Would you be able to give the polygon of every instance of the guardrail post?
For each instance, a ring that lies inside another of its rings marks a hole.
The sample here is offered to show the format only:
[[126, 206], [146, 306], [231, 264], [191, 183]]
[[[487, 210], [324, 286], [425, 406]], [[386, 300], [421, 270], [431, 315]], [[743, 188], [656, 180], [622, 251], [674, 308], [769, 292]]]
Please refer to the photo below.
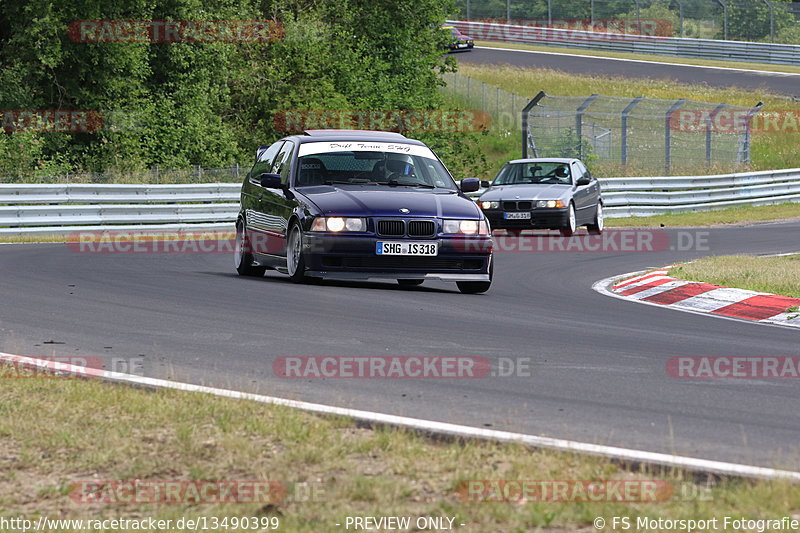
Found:
[[[528, 158], [528, 144], [529, 126], [528, 115], [532, 108], [536, 106], [540, 100], [546, 96], [545, 91], [540, 91], [523, 109], [521, 113], [522, 129], [521, 127], [522, 135], [522, 159]], [[534, 146], [534, 157], [537, 157], [536, 151]]]
[[679, 107], [685, 103], [685, 99], [679, 99], [670, 107], [665, 116], [665, 171], [667, 175], [671, 175], [671, 119], [672, 115]]
[[584, 112], [599, 95], [600, 94], [593, 94], [586, 99], [576, 111], [576, 133], [578, 144], [578, 157], [579, 159], [583, 157], [582, 128], [582, 120]]
[[622, 112], [621, 121], [621, 165], [627, 165], [628, 153], [628, 131], [627, 124], [629, 115], [633, 109], [645, 97], [635, 97]]
[[712, 136], [713, 122], [717, 114], [723, 110], [728, 105], [725, 103], [720, 103], [709, 115], [706, 120], [706, 158], [707, 166], [711, 166], [712, 162]]

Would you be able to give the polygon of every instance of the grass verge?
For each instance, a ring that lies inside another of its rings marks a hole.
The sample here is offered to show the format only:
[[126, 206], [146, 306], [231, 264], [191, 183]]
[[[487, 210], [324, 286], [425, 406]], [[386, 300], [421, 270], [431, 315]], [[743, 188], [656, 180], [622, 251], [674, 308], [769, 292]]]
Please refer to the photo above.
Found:
[[[51, 518], [149, 517], [176, 520], [182, 517], [278, 517], [281, 531], [310, 532], [338, 530], [347, 516], [454, 516], [457, 529], [467, 532], [577, 531], [582, 528], [591, 531], [594, 517], [643, 516], [677, 519], [703, 519], [735, 514], [777, 517], [800, 513], [800, 486], [781, 481], [718, 480], [711, 486], [695, 484], [678, 471], [656, 473], [643, 470], [627, 470], [604, 459], [536, 450], [513, 445], [482, 442], [435, 442], [401, 429], [362, 429], [348, 419], [319, 417], [288, 408], [177, 391], [148, 391], [89, 379], [5, 379], [0, 392], [0, 463], [0, 512], [4, 517]], [[570, 501], [548, 503], [534, 501], [493, 503], [464, 501], [456, 492], [463, 480], [662, 480], [681, 490], [668, 501], [631, 503]], [[176, 504], [124, 503], [79, 503], [71, 497], [74, 483], [85, 481], [273, 481], [287, 487], [287, 499], [271, 503], [190, 503]]]
[[778, 257], [758, 257], [738, 255], [709, 257], [671, 268], [669, 275], [682, 279], [705, 282], [726, 287], [731, 287], [800, 298], [800, 255], [794, 255]]
[[783, 220], [800, 217], [800, 204], [793, 203], [765, 206], [739, 207], [713, 211], [660, 215], [649, 217], [610, 218], [605, 220], [607, 227], [667, 227], [690, 226], [708, 226], [732, 224], [743, 224]]
[[476, 41], [476, 46], [490, 48], [502, 48], [542, 52], [549, 52], [562, 54], [577, 55], [646, 61], [670, 64], [701, 66], [722, 67], [735, 69], [752, 70], [781, 73], [800, 73], [800, 66], [771, 64], [767, 63], [743, 62], [716, 60], [708, 60], [655, 55], [593, 50], [565, 47], [484, 41]]

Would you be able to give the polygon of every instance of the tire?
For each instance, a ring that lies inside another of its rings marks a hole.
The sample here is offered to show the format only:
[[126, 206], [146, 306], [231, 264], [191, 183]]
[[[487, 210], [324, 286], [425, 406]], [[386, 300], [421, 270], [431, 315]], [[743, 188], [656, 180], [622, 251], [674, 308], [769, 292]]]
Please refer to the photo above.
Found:
[[597, 235], [603, 234], [604, 226], [604, 219], [603, 208], [602, 203], [598, 203], [595, 218], [593, 223], [586, 226], [590, 234]]
[[493, 257], [490, 256], [489, 276], [490, 280], [486, 282], [480, 281], [469, 282], [463, 281], [456, 282], [457, 286], [461, 293], [466, 294], [478, 294], [487, 292], [491, 286], [493, 275]]
[[301, 283], [309, 281], [305, 274], [306, 269], [304, 256], [302, 252], [302, 243], [303, 235], [299, 225], [295, 223], [290, 229], [287, 240], [286, 253], [286, 258], [287, 272], [292, 282]]
[[409, 287], [421, 285], [424, 281], [425, 280], [419, 279], [398, 279], [397, 281], [400, 286]]
[[262, 277], [266, 271], [266, 267], [262, 266], [255, 266], [252, 264], [255, 260], [253, 255], [249, 252], [250, 246], [250, 242], [246, 234], [246, 223], [242, 222], [236, 225], [236, 235], [234, 255], [234, 265], [239, 275], [250, 277]]
[[560, 229], [561, 236], [566, 237], [571, 237], [575, 233], [576, 229], [576, 215], [575, 211], [574, 204], [570, 203], [568, 214], [567, 225]]

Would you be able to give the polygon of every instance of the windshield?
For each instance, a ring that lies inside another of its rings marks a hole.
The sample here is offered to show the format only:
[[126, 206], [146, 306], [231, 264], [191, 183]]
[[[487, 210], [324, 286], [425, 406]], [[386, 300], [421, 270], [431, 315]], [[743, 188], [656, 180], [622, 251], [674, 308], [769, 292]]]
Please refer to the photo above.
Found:
[[456, 190], [455, 182], [440, 161], [419, 155], [379, 151], [336, 151], [310, 154], [300, 157], [296, 182], [297, 187], [331, 184], [345, 184], [379, 186], [437, 188]]
[[539, 184], [571, 184], [571, 177], [568, 163], [554, 162], [528, 162], [524, 163], [510, 163], [505, 165], [496, 178], [492, 185]]

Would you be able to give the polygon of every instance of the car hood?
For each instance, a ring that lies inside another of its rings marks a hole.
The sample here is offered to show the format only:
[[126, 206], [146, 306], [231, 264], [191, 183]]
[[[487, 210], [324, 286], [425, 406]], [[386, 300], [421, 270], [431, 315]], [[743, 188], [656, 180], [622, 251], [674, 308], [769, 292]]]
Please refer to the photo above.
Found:
[[480, 200], [484, 201], [495, 200], [551, 200], [562, 199], [570, 197], [572, 192], [572, 186], [563, 184], [531, 184], [529, 185], [509, 185], [493, 186], [480, 196]]
[[[482, 214], [474, 202], [453, 192], [426, 190], [422, 191], [401, 187], [395, 188], [380, 187], [360, 188], [323, 186], [301, 188], [297, 191], [318, 207], [321, 215], [330, 215], [364, 217], [387, 216], [463, 218], [481, 218]], [[409, 213], [400, 213], [401, 208], [409, 209]]]

